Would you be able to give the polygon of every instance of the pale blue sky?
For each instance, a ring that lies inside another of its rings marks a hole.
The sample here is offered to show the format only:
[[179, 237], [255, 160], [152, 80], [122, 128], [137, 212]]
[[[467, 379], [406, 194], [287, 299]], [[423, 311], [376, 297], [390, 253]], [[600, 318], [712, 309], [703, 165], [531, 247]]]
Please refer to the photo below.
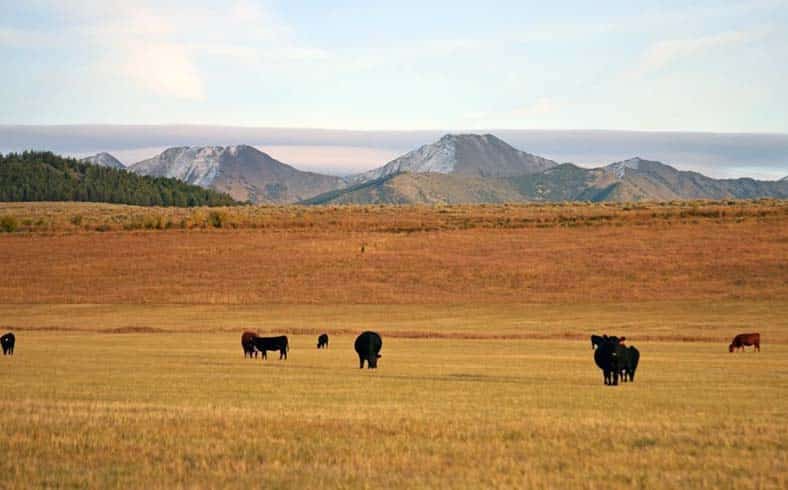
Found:
[[196, 124], [363, 129], [478, 129], [513, 128], [675, 130], [788, 133], [788, 0], [678, 2], [674, 1], [433, 2], [427, 1], [258, 1], [0, 0], [0, 124]]

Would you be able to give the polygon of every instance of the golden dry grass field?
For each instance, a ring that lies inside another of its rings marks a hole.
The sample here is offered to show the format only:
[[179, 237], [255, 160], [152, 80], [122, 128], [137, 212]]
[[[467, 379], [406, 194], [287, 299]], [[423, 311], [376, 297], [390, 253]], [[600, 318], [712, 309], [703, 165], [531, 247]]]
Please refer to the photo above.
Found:
[[[173, 210], [85, 204], [0, 204], [0, 217], [13, 217], [15, 232], [0, 233], [0, 330], [17, 333], [16, 354], [0, 358], [0, 488], [58, 487], [71, 488], [240, 488], [786, 488], [788, 471], [788, 205], [782, 201], [624, 205], [275, 208]], [[625, 335], [642, 353], [635, 384], [605, 387], [587, 336], [604, 332]], [[238, 339], [243, 329], [291, 336], [290, 359], [244, 360]], [[359, 370], [352, 344], [357, 332], [374, 329], [384, 336], [379, 370]], [[762, 353], [727, 353], [729, 338], [742, 331], [762, 332]], [[329, 350], [315, 350], [316, 334], [331, 334]]]

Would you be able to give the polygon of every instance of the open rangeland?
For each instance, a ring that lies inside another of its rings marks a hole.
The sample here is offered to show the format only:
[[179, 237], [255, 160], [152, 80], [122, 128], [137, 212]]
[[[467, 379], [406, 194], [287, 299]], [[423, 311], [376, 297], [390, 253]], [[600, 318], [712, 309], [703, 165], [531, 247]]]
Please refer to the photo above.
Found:
[[760, 354], [730, 355], [719, 342], [636, 342], [644, 356], [634, 384], [613, 388], [603, 386], [588, 341], [385, 338], [378, 371], [359, 370], [350, 335], [334, 335], [328, 351], [315, 350], [314, 336], [292, 336], [289, 360], [244, 360], [236, 333], [164, 334], [119, 334], [26, 332], [12, 363], [4, 358], [0, 382], [3, 423], [0, 465], [5, 485], [76, 487], [292, 487], [463, 488], [467, 487], [722, 488], [785, 488], [788, 429], [788, 344], [771, 345]]
[[[0, 358], [0, 487], [154, 487], [607, 488], [786, 488], [788, 481], [788, 206], [779, 201], [736, 203], [677, 203], [666, 205], [293, 208], [240, 208], [220, 211], [188, 210], [159, 227], [156, 216], [172, 211], [85, 204], [0, 205], [0, 216], [14, 231], [0, 234], [0, 333], [16, 332], [15, 356]], [[588, 338], [593, 332], [623, 335], [642, 352], [635, 383], [604, 387]], [[244, 329], [290, 336], [291, 350], [287, 361], [244, 359], [239, 336]], [[376, 330], [384, 336], [379, 369], [360, 371], [352, 340], [362, 330]], [[727, 353], [733, 334], [760, 331], [762, 352]], [[331, 335], [329, 350], [316, 350], [317, 334]]]

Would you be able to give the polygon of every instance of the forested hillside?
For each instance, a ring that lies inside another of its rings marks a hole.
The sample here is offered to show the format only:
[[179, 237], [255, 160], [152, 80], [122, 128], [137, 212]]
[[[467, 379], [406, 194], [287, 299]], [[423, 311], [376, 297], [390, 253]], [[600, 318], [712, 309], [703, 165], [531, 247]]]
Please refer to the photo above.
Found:
[[130, 172], [80, 162], [74, 159], [64, 158], [49, 152], [26, 152], [0, 155], [0, 201], [79, 201], [102, 202], [148, 206], [223, 206], [237, 204], [229, 195], [183, 183], [175, 179], [140, 176]]

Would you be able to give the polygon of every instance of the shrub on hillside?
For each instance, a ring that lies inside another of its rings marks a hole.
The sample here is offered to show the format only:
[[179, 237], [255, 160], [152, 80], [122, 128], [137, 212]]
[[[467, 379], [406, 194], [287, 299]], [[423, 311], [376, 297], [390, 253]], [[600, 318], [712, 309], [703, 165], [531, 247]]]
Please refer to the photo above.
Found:
[[16, 231], [18, 227], [18, 223], [15, 217], [6, 215], [0, 218], [0, 231], [7, 232], [12, 232]]

